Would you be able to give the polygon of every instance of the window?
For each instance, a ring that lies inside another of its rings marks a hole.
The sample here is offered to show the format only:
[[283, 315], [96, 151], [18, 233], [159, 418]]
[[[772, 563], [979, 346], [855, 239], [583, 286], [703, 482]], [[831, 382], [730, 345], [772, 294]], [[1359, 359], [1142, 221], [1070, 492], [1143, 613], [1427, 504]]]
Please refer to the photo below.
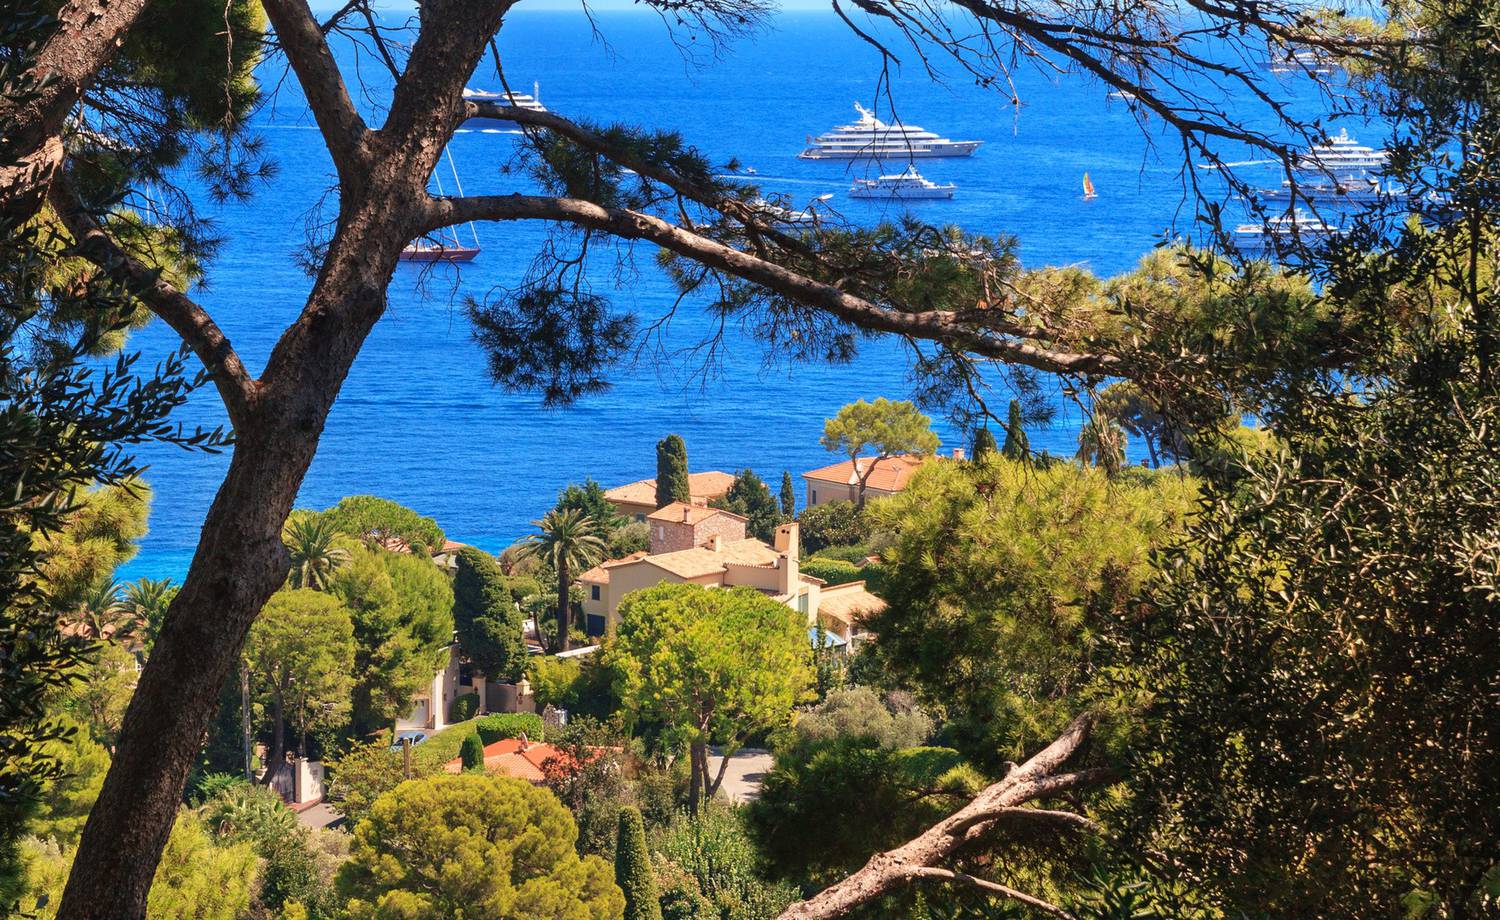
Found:
[[646, 519], [646, 514], [643, 512], [637, 512], [635, 515], [635, 522], [644, 522]]
[[817, 501], [817, 491], [814, 489], [811, 494], [811, 503], [816, 505]]
[[603, 636], [606, 631], [606, 620], [604, 616], [589, 614], [586, 618], [586, 632], [590, 637]]
[[598, 602], [601, 598], [601, 591], [600, 586], [594, 584], [591, 588], [591, 599]]

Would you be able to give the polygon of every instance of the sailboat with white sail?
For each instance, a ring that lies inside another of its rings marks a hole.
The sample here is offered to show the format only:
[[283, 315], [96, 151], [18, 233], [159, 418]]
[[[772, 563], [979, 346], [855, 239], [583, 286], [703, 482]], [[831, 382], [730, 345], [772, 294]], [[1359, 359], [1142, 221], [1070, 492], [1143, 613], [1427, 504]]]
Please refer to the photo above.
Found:
[[[463, 245], [454, 227], [447, 227], [436, 231], [436, 237], [431, 235], [414, 240], [405, 247], [399, 257], [400, 261], [424, 263], [446, 262], [451, 263], [465, 263], [475, 260], [481, 249], [474, 224], [471, 220], [468, 225], [473, 242], [473, 246]], [[451, 151], [445, 148], [445, 153], [458, 194], [462, 196], [463, 192]], [[439, 197], [444, 195], [440, 174], [435, 171], [433, 177]]]

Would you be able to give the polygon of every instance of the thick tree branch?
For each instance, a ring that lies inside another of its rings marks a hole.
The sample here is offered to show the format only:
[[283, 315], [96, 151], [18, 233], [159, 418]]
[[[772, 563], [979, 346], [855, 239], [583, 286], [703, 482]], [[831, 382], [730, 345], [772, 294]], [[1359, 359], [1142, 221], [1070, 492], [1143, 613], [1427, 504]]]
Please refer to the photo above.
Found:
[[248, 372], [227, 337], [203, 308], [160, 276], [160, 272], [143, 264], [118, 244], [79, 200], [64, 180], [53, 182], [50, 193], [53, 208], [74, 239], [78, 254], [95, 265], [125, 287], [168, 325], [190, 346], [212, 378], [225, 405], [232, 424], [238, 429], [247, 420], [258, 392], [258, 385]]
[[266, 0], [263, 4], [279, 42], [296, 74], [342, 181], [347, 184], [358, 182], [367, 164], [366, 143], [368, 128], [358, 113], [320, 26], [303, 0]]
[[[969, 831], [986, 824], [1024, 804], [1051, 795], [1065, 788], [1074, 788], [1092, 776], [1102, 777], [1106, 774], [1087, 771], [1065, 774], [1056, 773], [1079, 749], [1091, 732], [1095, 717], [1088, 713], [1078, 716], [1058, 738], [1031, 759], [979, 793], [969, 804], [899, 848], [874, 855], [863, 868], [808, 900], [792, 905], [777, 920], [831, 920], [891, 893], [916, 878], [929, 877], [969, 882], [939, 866], [972, 838]], [[1005, 888], [1004, 896], [1020, 900], [1028, 895]], [[1040, 902], [1031, 904], [1063, 917], [1054, 906]], [[1002, 887], [986, 881], [982, 886]], [[990, 888], [997, 896], [1003, 892]]]
[[146, 0], [74, 0], [58, 11], [59, 28], [43, 45], [27, 70], [14, 84], [21, 91], [0, 96], [0, 219], [20, 224], [34, 215], [46, 197], [47, 188], [59, 172], [64, 156], [61, 134], [70, 113], [96, 75], [113, 59], [124, 37], [145, 6]]
[[445, 144], [464, 118], [463, 89], [514, 0], [450, 0], [423, 6], [421, 30], [402, 75], [393, 91], [390, 112], [380, 133], [398, 150], [427, 149], [430, 171]]
[[982, 326], [952, 311], [908, 312], [879, 304], [687, 230], [649, 214], [604, 207], [582, 200], [533, 196], [513, 195], [430, 199], [418, 232], [424, 233], [467, 221], [534, 220], [554, 221], [606, 232], [623, 238], [645, 240], [707, 266], [761, 286], [770, 291], [870, 331], [894, 333], [947, 344], [978, 355], [1056, 373], [1080, 375], [1107, 375], [1120, 372], [1117, 356], [1060, 351], [1026, 340], [1042, 337], [997, 315]]

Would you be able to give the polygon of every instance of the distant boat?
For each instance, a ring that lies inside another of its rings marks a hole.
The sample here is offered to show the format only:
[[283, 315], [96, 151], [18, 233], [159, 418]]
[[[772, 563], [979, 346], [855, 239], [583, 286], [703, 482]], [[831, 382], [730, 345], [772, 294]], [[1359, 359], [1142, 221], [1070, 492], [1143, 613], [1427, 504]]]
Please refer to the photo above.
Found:
[[1091, 200], [1097, 198], [1095, 188], [1087, 172], [1085, 172], [1082, 179], [1083, 193], [1084, 200]]
[[477, 246], [464, 246], [455, 240], [434, 242], [424, 239], [414, 241], [403, 249], [399, 257], [400, 261], [425, 263], [446, 262], [471, 262], [481, 251]]
[[[541, 103], [539, 97], [539, 83], [533, 83], [533, 94], [513, 92], [495, 92], [466, 88], [463, 92], [463, 101], [494, 103], [544, 113], [548, 111]], [[515, 123], [486, 117], [473, 117], [465, 120], [462, 127], [469, 129], [498, 128], [510, 129], [515, 127]]]
[[[473, 261], [481, 251], [476, 231], [471, 220], [469, 226], [473, 240], [473, 246], [467, 246], [459, 242], [456, 231], [452, 227], [442, 228], [437, 239], [420, 238], [411, 242], [403, 249], [398, 258], [405, 262], [432, 263], [439, 262], [462, 263]], [[450, 150], [445, 149], [444, 153], [449, 163], [453, 180], [460, 196], [463, 191]], [[435, 171], [433, 177], [440, 197], [443, 193], [441, 178]]]
[[804, 159], [844, 159], [848, 160], [889, 158], [903, 160], [914, 158], [963, 157], [972, 155], [983, 142], [979, 141], [953, 141], [916, 126], [907, 126], [898, 121], [886, 123], [856, 102], [855, 108], [860, 117], [857, 122], [837, 127], [815, 138], [809, 136], [807, 148], [798, 155]]
[[1260, 224], [1249, 223], [1240, 225], [1234, 230], [1234, 242], [1239, 249], [1252, 252], [1267, 253], [1296, 242], [1310, 245], [1337, 235], [1337, 228], [1298, 209], [1292, 215], [1273, 217]]
[[1119, 90], [1108, 92], [1108, 98], [1126, 101], [1131, 101], [1137, 98], [1135, 94], [1129, 91]]
[[1308, 151], [1297, 154], [1293, 168], [1304, 171], [1330, 172], [1341, 176], [1353, 171], [1384, 169], [1389, 156], [1387, 151], [1360, 144], [1342, 128], [1337, 136], [1330, 137], [1328, 143], [1313, 145]]
[[874, 180], [864, 179], [856, 180], [849, 193], [851, 198], [884, 199], [951, 199], [956, 189], [956, 184], [937, 184], [922, 177], [912, 165], [905, 172], [892, 175], [883, 175]]

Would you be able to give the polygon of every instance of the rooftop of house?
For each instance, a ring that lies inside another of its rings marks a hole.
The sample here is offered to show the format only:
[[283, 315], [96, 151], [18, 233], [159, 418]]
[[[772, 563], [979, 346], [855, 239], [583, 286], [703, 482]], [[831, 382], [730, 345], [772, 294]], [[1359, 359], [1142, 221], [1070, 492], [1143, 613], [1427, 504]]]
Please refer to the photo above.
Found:
[[[727, 493], [734, 480], [734, 475], [718, 471], [689, 473], [689, 490], [693, 504], [704, 504]], [[618, 503], [654, 506], [656, 501], [656, 480], [651, 478], [612, 488], [604, 493], [608, 500]]]
[[717, 550], [707, 546], [645, 556], [640, 560], [683, 578], [694, 578], [723, 572], [727, 564], [763, 566], [775, 565], [779, 555], [774, 549], [758, 539], [748, 538], [736, 541], [721, 541]]
[[634, 562], [650, 554], [646, 551], [637, 551], [619, 559], [605, 561], [584, 572], [578, 576], [578, 581], [599, 584], [607, 584], [609, 580], [609, 573], [611, 568]]
[[[547, 761], [556, 757], [568, 757], [566, 753], [552, 745], [541, 742], [532, 742], [522, 739], [502, 739], [484, 747], [484, 769], [486, 773], [510, 776], [541, 784], [545, 778], [543, 766]], [[446, 772], [456, 774], [462, 772], [462, 763], [459, 757], [444, 764]]]
[[857, 624], [864, 616], [884, 610], [887, 606], [886, 602], [867, 590], [864, 580], [823, 588], [819, 597], [818, 611], [819, 616], [826, 616], [851, 625]]
[[720, 515], [724, 515], [745, 522], [749, 521], [746, 517], [726, 510], [681, 502], [673, 502], [647, 515], [647, 520], [671, 523], [682, 523], [696, 525], [707, 519]]
[[857, 469], [854, 461], [845, 461], [803, 473], [804, 478], [839, 484], [856, 485], [861, 477], [868, 471], [867, 488], [890, 492], [900, 491], [905, 488], [911, 477], [920, 466], [934, 458], [912, 455], [904, 455], [882, 459], [859, 457]]

